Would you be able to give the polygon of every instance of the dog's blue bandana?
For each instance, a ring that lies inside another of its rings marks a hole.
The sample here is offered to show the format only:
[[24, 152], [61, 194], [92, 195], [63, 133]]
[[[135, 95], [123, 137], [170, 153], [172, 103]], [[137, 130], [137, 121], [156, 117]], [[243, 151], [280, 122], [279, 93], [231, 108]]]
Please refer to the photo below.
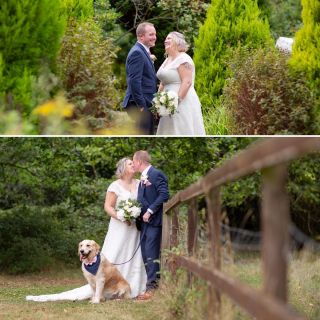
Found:
[[90, 273], [93, 275], [96, 275], [97, 272], [101, 261], [100, 253], [95, 257], [97, 258], [96, 261], [90, 264], [84, 264], [85, 269]]

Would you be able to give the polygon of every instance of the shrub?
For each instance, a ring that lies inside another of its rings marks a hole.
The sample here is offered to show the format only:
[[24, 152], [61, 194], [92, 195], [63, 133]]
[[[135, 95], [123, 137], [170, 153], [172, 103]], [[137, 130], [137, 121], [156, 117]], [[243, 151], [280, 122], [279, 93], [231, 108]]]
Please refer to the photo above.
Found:
[[226, 61], [228, 61], [232, 52], [230, 48], [235, 47], [239, 45], [254, 48], [262, 46], [268, 46], [272, 43], [268, 24], [260, 18], [260, 11], [255, 0], [234, 0], [230, 1], [220, 0], [213, 1], [207, 12], [207, 16], [204, 24], [200, 27], [199, 36], [195, 41], [194, 59], [197, 71], [196, 76], [196, 85], [204, 110], [212, 107], [222, 92], [227, 76], [227, 68]]
[[56, 240], [63, 236], [63, 233], [50, 213], [45, 210], [35, 207], [20, 206], [10, 210], [0, 211], [0, 241], [2, 245], [2, 252], [0, 262], [0, 269], [10, 273], [21, 273], [38, 271], [47, 267], [52, 263], [53, 259], [52, 248], [56, 244]]
[[272, 36], [276, 39], [281, 36], [293, 37], [296, 31], [300, 28], [301, 24], [301, 0], [261, 0], [257, 2], [259, 3], [261, 10], [265, 12], [268, 18], [270, 24], [270, 28]]
[[63, 14], [64, 14], [69, 18], [73, 18], [83, 20], [93, 16], [94, 11], [93, 10], [93, 1], [95, 0], [64, 0], [62, 1], [61, 2], [61, 7]]
[[78, 22], [74, 20], [70, 20], [66, 34], [63, 40], [59, 61], [60, 68], [59, 72], [63, 81], [63, 85], [67, 93], [67, 97], [76, 107], [74, 111], [76, 118], [85, 116], [95, 119], [100, 118], [106, 122], [110, 116], [110, 109], [115, 109], [120, 101], [120, 98], [115, 87], [116, 83], [116, 79], [113, 75], [112, 66], [113, 61], [116, 56], [117, 49], [114, 45], [112, 39], [103, 39], [101, 30], [98, 25], [91, 18], [84, 22]]
[[234, 120], [234, 126], [232, 130], [233, 134], [265, 134], [269, 135], [274, 134], [314, 134], [317, 130], [318, 125], [314, 118], [315, 107], [316, 103], [314, 95], [310, 89], [304, 73], [291, 74], [287, 63], [288, 59], [286, 55], [272, 50], [257, 49], [256, 51], [244, 50], [235, 50], [235, 58], [229, 65], [233, 70], [233, 74], [224, 91], [223, 98], [224, 105], [229, 108]]
[[34, 105], [31, 89], [33, 77], [38, 75], [39, 68], [44, 63], [48, 63], [50, 68], [54, 68], [56, 56], [60, 46], [60, 39], [64, 31], [65, 19], [60, 17], [60, 6], [59, 1], [44, 0], [38, 1], [3, 0], [1, 3], [0, 18], [0, 46], [2, 79], [0, 93], [8, 109], [18, 109], [25, 114], [29, 114]]
[[320, 2], [312, 0], [302, 0], [302, 7], [303, 5], [302, 15], [303, 25], [301, 29], [296, 33], [295, 40], [293, 47], [292, 57], [290, 60], [290, 66], [294, 70], [306, 72], [307, 76], [313, 87], [319, 93], [320, 89]]

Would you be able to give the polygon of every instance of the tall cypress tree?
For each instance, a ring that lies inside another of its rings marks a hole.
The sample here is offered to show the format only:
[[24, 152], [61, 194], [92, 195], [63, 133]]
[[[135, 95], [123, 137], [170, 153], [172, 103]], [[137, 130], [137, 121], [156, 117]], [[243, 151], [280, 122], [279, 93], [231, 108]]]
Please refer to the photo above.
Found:
[[44, 62], [52, 68], [54, 67], [55, 59], [60, 46], [60, 39], [63, 33], [65, 22], [61, 14], [60, 1], [44, 0], [2, 0], [0, 4], [0, 60], [2, 75], [2, 80], [0, 90], [0, 98], [5, 98], [6, 102], [9, 106], [14, 108], [18, 106], [25, 113], [29, 113], [32, 106], [32, 97], [31, 86], [32, 78], [37, 75]]
[[194, 59], [197, 73], [196, 82], [196, 86], [204, 109], [210, 108], [214, 105], [217, 98], [221, 95], [227, 75], [227, 70], [226, 63], [232, 51], [231, 49], [240, 45], [252, 48], [269, 46], [272, 42], [268, 23], [260, 17], [261, 12], [258, 7], [256, 0], [213, 0], [208, 10], [205, 22], [200, 28], [198, 37], [195, 41]]
[[302, 8], [303, 6], [302, 14], [303, 26], [296, 34], [293, 48], [292, 57], [290, 61], [290, 64], [294, 70], [306, 72], [309, 79], [312, 85], [315, 89], [320, 91], [320, 0], [302, 0]]

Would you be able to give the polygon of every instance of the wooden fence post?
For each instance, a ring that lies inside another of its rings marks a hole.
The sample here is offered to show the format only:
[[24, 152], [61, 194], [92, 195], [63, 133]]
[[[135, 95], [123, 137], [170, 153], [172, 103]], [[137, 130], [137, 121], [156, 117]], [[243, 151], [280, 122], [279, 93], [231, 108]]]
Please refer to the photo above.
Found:
[[172, 222], [171, 211], [168, 212], [163, 214], [162, 231], [161, 250], [161, 269], [165, 270], [166, 269], [168, 268], [168, 257], [166, 253], [163, 251], [168, 250], [171, 248], [171, 238], [170, 234]]
[[[179, 205], [178, 205], [173, 208], [173, 209], [171, 229], [170, 241], [171, 245], [170, 249], [173, 247], [177, 247], [178, 245], [178, 240], [179, 222], [178, 218], [179, 212]], [[173, 260], [170, 259], [170, 270], [173, 275], [177, 274], [176, 273], [176, 262], [173, 258]]]
[[[219, 270], [221, 269], [221, 257], [220, 234], [221, 212], [220, 188], [216, 187], [208, 192], [206, 196], [207, 209], [208, 217], [208, 225], [210, 248], [210, 253], [209, 255], [214, 269]], [[220, 292], [215, 288], [209, 285], [209, 291], [208, 318], [217, 320], [221, 320], [221, 297]]]
[[197, 241], [197, 235], [198, 227], [197, 229], [198, 221], [198, 217], [197, 202], [196, 198], [194, 198], [189, 202], [188, 213], [188, 234], [187, 243], [188, 255], [190, 256], [194, 255], [196, 247]]
[[285, 164], [263, 170], [262, 207], [262, 248], [263, 280], [263, 284], [264, 292], [283, 302], [287, 302], [287, 262], [289, 251], [289, 236], [288, 229], [290, 221], [289, 212], [289, 199], [286, 191], [287, 173]]
[[[188, 206], [188, 223], [187, 244], [188, 256], [193, 256], [196, 250], [197, 241], [198, 227], [198, 217], [197, 202], [196, 198], [194, 198], [189, 201]], [[192, 282], [192, 272], [188, 272], [188, 284], [189, 288]]]

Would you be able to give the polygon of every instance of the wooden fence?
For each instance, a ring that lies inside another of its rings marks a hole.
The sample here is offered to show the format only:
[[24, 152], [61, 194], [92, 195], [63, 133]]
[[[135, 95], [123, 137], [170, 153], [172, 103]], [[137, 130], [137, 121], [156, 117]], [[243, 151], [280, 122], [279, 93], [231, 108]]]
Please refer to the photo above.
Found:
[[[198, 181], [173, 196], [164, 206], [162, 245], [162, 252], [178, 246], [179, 214], [179, 208], [183, 203], [188, 205], [187, 244], [188, 255], [183, 256], [172, 253], [162, 256], [162, 268], [169, 268], [173, 271], [180, 267], [205, 280], [209, 283], [209, 289], [208, 318], [221, 320], [221, 293], [226, 295], [250, 314], [258, 319], [276, 320], [280, 319], [291, 320], [306, 319], [291, 310], [287, 303], [287, 259], [289, 252], [289, 235], [288, 231], [290, 219], [289, 202], [286, 190], [287, 172], [287, 163], [302, 156], [315, 152], [320, 151], [320, 138], [314, 137], [278, 137], [274, 138], [268, 138], [258, 141], [239, 153], [220, 167], [212, 170]], [[262, 270], [263, 286], [262, 290], [258, 290], [227, 275], [221, 271], [221, 246], [220, 242], [221, 202], [220, 187], [257, 171], [261, 171], [262, 181], [261, 227], [262, 231]], [[191, 256], [195, 254], [198, 228], [197, 198], [205, 195], [207, 216], [210, 264], [201, 263]]]

